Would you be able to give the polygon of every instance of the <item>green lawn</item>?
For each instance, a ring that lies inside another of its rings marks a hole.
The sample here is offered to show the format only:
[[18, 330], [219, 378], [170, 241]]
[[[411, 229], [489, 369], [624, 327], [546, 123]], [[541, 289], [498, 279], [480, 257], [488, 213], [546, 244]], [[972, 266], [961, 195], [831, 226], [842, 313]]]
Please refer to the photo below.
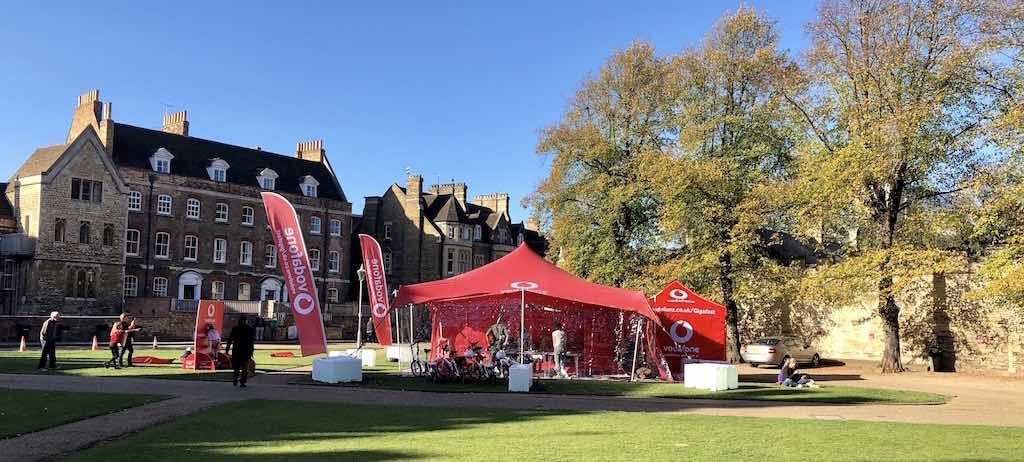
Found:
[[856, 461], [898, 460], [903, 461], [1019, 460], [1024, 452], [1024, 428], [928, 425], [700, 416], [663, 413], [577, 412], [370, 407], [333, 404], [267, 401], [253, 401], [214, 408], [72, 456], [70, 461], [163, 461], [173, 452], [175, 461], [392, 460], [503, 460], [526, 461], [569, 460], [691, 460], [810, 461], [833, 460]]
[[151, 395], [125, 394], [81, 393], [8, 389], [0, 389], [0, 438], [6, 438], [124, 409], [164, 399], [164, 397]]
[[[634, 383], [606, 380], [538, 380], [531, 392], [552, 394], [697, 399], [723, 399], [850, 404], [868, 403], [883, 404], [943, 404], [946, 399], [943, 395], [912, 391], [829, 385], [825, 383], [819, 389], [803, 389], [785, 388], [769, 384], [741, 383], [741, 389], [713, 392], [684, 388], [681, 383], [660, 383], [648, 382]], [[506, 382], [484, 383], [433, 383], [426, 379], [399, 376], [389, 372], [364, 371], [363, 382], [356, 384], [329, 385], [315, 382], [308, 378], [300, 379], [299, 383], [333, 386], [363, 387], [420, 391], [449, 392], [502, 393], [508, 391]]]
[[[82, 348], [59, 348], [57, 354], [59, 369], [47, 373], [83, 376], [130, 376], [156, 378], [189, 379], [231, 381], [231, 370], [214, 372], [208, 371], [195, 371], [183, 369], [177, 359], [181, 352], [179, 348], [165, 348], [154, 350], [148, 347], [135, 349], [135, 356], [152, 356], [177, 360], [171, 365], [139, 365], [135, 367], [117, 370], [104, 368], [103, 363], [111, 357], [108, 350], [93, 351]], [[289, 346], [278, 349], [268, 350], [257, 350], [254, 357], [258, 373], [281, 370], [310, 365], [313, 357], [298, 357], [299, 349]], [[9, 373], [36, 373], [39, 351], [31, 351], [23, 353], [9, 350], [0, 352], [0, 372]], [[269, 355], [277, 351], [291, 351], [297, 355], [293, 358], [274, 358]]]

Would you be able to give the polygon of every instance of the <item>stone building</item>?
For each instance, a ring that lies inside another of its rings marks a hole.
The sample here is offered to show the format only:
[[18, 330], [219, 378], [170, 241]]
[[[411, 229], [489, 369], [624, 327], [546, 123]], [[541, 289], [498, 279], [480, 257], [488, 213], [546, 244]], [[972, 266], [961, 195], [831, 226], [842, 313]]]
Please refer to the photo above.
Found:
[[372, 235], [380, 242], [391, 287], [455, 276], [495, 260], [514, 250], [518, 244], [525, 242], [542, 255], [546, 249], [546, 243], [534, 226], [511, 222], [509, 214], [509, 196], [506, 192], [474, 196], [470, 201], [466, 183], [453, 183], [433, 185], [424, 190], [422, 176], [410, 174], [404, 187], [393, 183], [382, 196], [367, 196], [364, 211], [359, 220], [357, 232]]
[[111, 104], [100, 102], [98, 90], [79, 96], [65, 144], [37, 149], [9, 180], [0, 212], [16, 223], [15, 232], [0, 236], [0, 287], [4, 312], [39, 313], [54, 309], [92, 314], [113, 312], [156, 299], [187, 305], [201, 298], [248, 301], [267, 300], [288, 301], [259, 193], [272, 190], [287, 197], [297, 209], [323, 303], [338, 303], [349, 293], [349, 257], [352, 225], [351, 207], [327, 158], [322, 141], [298, 143], [295, 155], [289, 156], [189, 136], [189, 122], [185, 111], [165, 115], [159, 131], [116, 122], [111, 118]]

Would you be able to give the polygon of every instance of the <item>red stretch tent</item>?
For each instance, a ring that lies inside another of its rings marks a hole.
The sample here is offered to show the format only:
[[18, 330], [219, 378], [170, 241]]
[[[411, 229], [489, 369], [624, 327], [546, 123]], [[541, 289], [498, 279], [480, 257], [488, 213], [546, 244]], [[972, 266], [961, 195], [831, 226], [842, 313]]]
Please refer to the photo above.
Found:
[[[663, 330], [658, 317], [642, 292], [599, 285], [570, 274], [547, 261], [522, 244], [516, 250], [487, 265], [451, 278], [400, 287], [392, 307], [399, 307], [411, 304], [426, 304], [431, 310], [433, 320], [432, 345], [440, 336], [457, 338], [454, 347], [457, 351], [474, 341], [482, 345], [487, 345], [483, 332], [502, 312], [504, 322], [515, 337], [519, 336], [520, 302], [547, 309], [526, 308], [526, 321], [535, 327], [526, 333], [536, 339], [551, 332], [540, 323], [553, 321], [572, 322], [577, 331], [569, 334], [575, 336], [579, 349], [598, 356], [601, 349], [612, 350], [617, 336], [622, 338], [622, 332], [613, 333], [613, 319], [620, 319], [619, 313], [635, 313], [648, 319], [649, 326]], [[660, 366], [663, 362], [659, 351], [648, 351], [655, 356], [650, 359]], [[592, 311], [585, 320], [581, 317], [586, 311]]]

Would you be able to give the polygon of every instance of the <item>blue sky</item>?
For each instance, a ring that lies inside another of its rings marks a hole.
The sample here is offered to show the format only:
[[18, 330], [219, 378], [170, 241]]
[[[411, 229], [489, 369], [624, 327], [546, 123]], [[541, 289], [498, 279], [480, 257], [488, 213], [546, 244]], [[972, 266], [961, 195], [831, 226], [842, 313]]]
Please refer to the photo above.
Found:
[[[507, 190], [512, 196], [514, 222], [526, 218], [518, 203], [546, 174], [546, 160], [534, 152], [540, 129], [557, 121], [586, 74], [596, 71], [612, 53], [638, 39], [652, 42], [663, 55], [697, 44], [718, 17], [742, 2], [467, 2], [231, 2], [132, 2], [107, 4], [13, 2], [6, 5], [0, 23], [0, 175], [6, 179], [35, 147], [63, 142], [76, 96], [89, 89], [100, 88], [102, 100], [112, 102], [115, 121], [158, 129], [166, 103], [189, 111], [190, 135], [291, 155], [297, 141], [323, 137], [332, 163], [357, 213], [362, 212], [363, 196], [380, 194], [393, 182], [404, 183], [406, 166], [423, 175], [426, 182], [467, 181], [470, 195]], [[745, 1], [779, 22], [784, 46], [798, 54], [806, 45], [802, 26], [813, 17], [816, 7], [813, 1]]]

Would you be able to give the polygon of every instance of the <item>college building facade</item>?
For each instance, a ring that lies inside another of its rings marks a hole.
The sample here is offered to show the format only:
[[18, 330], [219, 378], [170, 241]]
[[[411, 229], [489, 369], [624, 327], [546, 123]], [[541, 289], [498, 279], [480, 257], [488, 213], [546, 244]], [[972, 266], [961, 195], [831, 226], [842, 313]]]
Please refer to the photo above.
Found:
[[190, 305], [201, 299], [287, 302], [288, 295], [278, 268], [276, 252], [267, 225], [260, 192], [280, 193], [295, 205], [323, 304], [343, 302], [350, 290], [350, 249], [353, 226], [351, 206], [326, 156], [322, 140], [298, 143], [295, 154], [289, 156], [189, 136], [189, 123], [186, 112], [167, 114], [159, 131], [113, 121], [110, 103], [100, 102], [98, 90], [79, 96], [65, 143], [35, 150], [3, 187], [5, 193], [0, 203], [0, 314], [37, 314], [56, 309], [72, 314], [98, 315], [118, 312], [139, 303]]

